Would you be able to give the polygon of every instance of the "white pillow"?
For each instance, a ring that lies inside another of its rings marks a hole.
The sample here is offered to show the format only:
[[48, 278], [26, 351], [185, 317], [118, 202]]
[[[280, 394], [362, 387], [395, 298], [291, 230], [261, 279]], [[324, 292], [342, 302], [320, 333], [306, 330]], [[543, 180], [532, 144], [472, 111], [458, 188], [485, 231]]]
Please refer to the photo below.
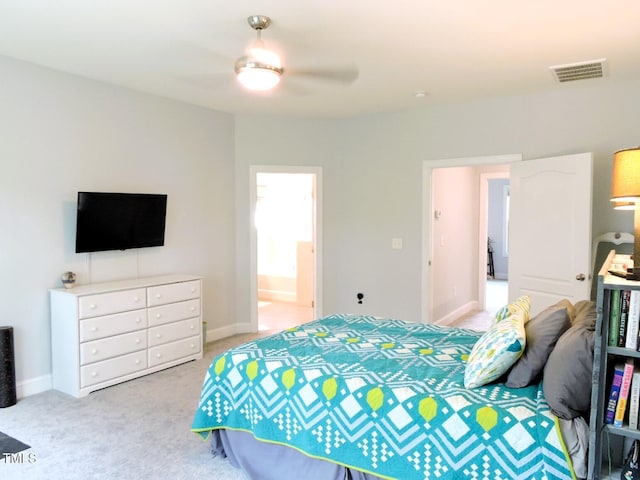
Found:
[[523, 353], [526, 343], [526, 334], [524, 325], [529, 320], [530, 298], [525, 295], [508, 305], [510, 314], [490, 327], [488, 331], [483, 334], [473, 347], [465, 368], [464, 382], [465, 388], [475, 388], [494, 381], [507, 372]]

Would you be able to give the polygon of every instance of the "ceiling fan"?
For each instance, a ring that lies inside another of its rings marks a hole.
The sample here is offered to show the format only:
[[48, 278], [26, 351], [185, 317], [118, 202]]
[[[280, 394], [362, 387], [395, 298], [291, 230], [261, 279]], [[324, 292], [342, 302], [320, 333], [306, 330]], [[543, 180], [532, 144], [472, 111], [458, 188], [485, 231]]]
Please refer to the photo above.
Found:
[[283, 75], [295, 77], [304, 77], [341, 83], [352, 83], [358, 76], [358, 70], [355, 66], [326, 70], [319, 69], [297, 70], [283, 67], [280, 57], [274, 52], [267, 48], [261, 38], [261, 32], [269, 27], [271, 20], [268, 16], [260, 15], [248, 16], [249, 26], [257, 32], [257, 40], [250, 46], [245, 55], [236, 60], [234, 69], [237, 80], [246, 88], [253, 91], [266, 91], [271, 90], [279, 84]]

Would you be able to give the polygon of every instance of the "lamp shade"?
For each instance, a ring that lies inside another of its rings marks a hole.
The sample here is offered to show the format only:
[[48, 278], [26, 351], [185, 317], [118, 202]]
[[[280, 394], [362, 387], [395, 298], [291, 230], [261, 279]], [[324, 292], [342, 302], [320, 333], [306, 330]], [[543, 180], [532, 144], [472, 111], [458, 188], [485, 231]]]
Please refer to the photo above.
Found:
[[613, 208], [616, 210], [635, 210], [636, 206], [637, 205], [633, 202], [619, 202], [615, 201], [613, 204]]
[[611, 193], [611, 199], [615, 209], [634, 209], [634, 246], [632, 258], [634, 265], [633, 267], [628, 267], [624, 277], [629, 280], [640, 281], [640, 210], [637, 205], [640, 204], [640, 147], [633, 149], [620, 150], [614, 154]]
[[621, 150], [616, 152], [614, 156], [611, 192], [611, 201], [616, 203], [629, 202], [636, 202], [640, 200], [640, 148]]

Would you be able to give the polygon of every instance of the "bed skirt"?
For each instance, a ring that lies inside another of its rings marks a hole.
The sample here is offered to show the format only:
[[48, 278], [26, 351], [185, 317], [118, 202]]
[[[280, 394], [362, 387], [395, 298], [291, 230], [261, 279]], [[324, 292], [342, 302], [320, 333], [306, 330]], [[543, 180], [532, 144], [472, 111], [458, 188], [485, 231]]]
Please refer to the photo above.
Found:
[[242, 469], [250, 480], [381, 480], [380, 477], [319, 459], [312, 458], [290, 447], [260, 441], [247, 432], [219, 429], [213, 431], [211, 437], [211, 450], [213, 455], [226, 457], [232, 466]]

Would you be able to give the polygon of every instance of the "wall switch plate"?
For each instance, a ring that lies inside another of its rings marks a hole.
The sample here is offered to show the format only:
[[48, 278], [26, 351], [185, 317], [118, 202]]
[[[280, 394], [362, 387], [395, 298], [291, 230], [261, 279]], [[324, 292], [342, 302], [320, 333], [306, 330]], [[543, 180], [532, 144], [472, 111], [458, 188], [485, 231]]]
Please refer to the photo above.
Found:
[[392, 241], [392, 249], [396, 250], [400, 250], [404, 247], [403, 246], [402, 238], [393, 238]]

